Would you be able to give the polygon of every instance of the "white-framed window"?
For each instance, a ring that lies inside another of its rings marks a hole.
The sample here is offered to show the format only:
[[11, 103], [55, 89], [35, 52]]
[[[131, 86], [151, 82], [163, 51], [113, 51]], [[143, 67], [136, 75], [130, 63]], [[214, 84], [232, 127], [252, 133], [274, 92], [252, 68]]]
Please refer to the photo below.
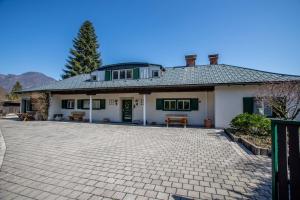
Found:
[[91, 75], [91, 81], [97, 81], [97, 76], [95, 75]]
[[132, 69], [127, 69], [126, 72], [126, 79], [132, 79], [133, 71]]
[[113, 77], [112, 75], [113, 80], [115, 80], [119, 79], [119, 71], [118, 70], [114, 70], [113, 73]]
[[152, 73], [152, 77], [154, 78], [159, 77], [159, 70], [153, 70]]
[[92, 105], [93, 109], [100, 109], [100, 101], [101, 100], [97, 99], [92, 101]]
[[126, 77], [126, 70], [120, 70], [120, 74], [119, 72], [120, 76], [119, 74], [119, 79], [125, 79]]
[[61, 101], [61, 105], [62, 109], [74, 109], [75, 105], [75, 100], [73, 99], [64, 99]]
[[[105, 99], [92, 99], [92, 109], [95, 110], [105, 109]], [[87, 110], [90, 109], [90, 100], [88, 99], [78, 99], [77, 102], [77, 108], [79, 109], [83, 109]]]
[[171, 110], [176, 110], [176, 100], [164, 100], [164, 110], [168, 110], [173, 111]]
[[73, 100], [67, 100], [67, 107], [65, 108], [70, 109], [74, 109], [75, 105], [75, 101]]
[[113, 80], [124, 79], [132, 79], [133, 77], [133, 70], [131, 69], [128, 69], [124, 70], [114, 70], [112, 73], [112, 78]]
[[83, 100], [83, 104], [82, 108], [85, 109], [89, 109], [89, 104], [90, 104], [89, 100]]
[[272, 115], [272, 107], [268, 101], [266, 100], [254, 99], [254, 109], [253, 109], [255, 114], [258, 114], [263, 115], [269, 117], [273, 116]]
[[177, 103], [177, 110], [190, 110], [190, 100], [178, 100]]

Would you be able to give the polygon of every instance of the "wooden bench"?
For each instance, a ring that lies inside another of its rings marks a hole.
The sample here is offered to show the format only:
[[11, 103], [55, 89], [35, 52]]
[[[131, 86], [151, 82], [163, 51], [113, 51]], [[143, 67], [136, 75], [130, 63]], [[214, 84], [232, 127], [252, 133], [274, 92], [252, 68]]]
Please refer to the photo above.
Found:
[[166, 115], [166, 117], [165, 121], [168, 128], [170, 124], [180, 124], [184, 126], [185, 129], [188, 121], [187, 118], [188, 118], [187, 115], [179, 114], [168, 114], [170, 115]]
[[69, 115], [69, 120], [74, 121], [83, 121], [83, 118], [85, 114], [85, 112], [81, 112], [77, 111], [76, 112], [72, 112], [71, 115], [70, 117]]

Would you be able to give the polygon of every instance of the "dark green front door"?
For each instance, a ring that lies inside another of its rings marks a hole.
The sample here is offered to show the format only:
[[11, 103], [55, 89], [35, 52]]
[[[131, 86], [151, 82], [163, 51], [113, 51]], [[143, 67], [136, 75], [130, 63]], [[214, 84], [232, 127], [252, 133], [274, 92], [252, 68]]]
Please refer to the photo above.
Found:
[[125, 122], [132, 122], [132, 100], [122, 100], [122, 121]]

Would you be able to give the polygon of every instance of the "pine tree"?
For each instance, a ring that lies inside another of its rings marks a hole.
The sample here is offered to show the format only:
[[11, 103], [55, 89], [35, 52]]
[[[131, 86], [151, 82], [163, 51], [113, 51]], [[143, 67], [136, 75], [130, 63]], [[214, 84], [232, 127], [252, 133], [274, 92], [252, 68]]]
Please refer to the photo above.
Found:
[[8, 99], [11, 100], [18, 100], [19, 98], [19, 94], [16, 93], [22, 90], [22, 86], [18, 80], [13, 87], [11, 91], [7, 96]]
[[102, 64], [100, 54], [98, 51], [99, 45], [97, 41], [97, 37], [95, 33], [95, 29], [90, 21], [85, 21], [81, 27], [77, 36], [73, 41], [73, 47], [70, 51], [70, 55], [68, 58], [66, 66], [65, 64], [66, 69], [63, 69], [64, 73], [61, 77], [64, 79], [80, 74], [84, 74], [89, 73], [99, 68]]

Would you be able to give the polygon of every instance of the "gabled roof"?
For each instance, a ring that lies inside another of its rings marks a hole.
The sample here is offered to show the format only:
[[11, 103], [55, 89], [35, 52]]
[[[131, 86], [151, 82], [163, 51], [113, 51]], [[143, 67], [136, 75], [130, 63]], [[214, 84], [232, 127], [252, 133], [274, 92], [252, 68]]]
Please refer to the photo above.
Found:
[[294, 81], [292, 80], [300, 81], [300, 76], [275, 73], [234, 66], [230, 65], [221, 64], [217, 65], [200, 65], [193, 67], [178, 67], [166, 68], [161, 77], [155, 78], [132, 80], [123, 80], [101, 81], [90, 81], [90, 75], [86, 74], [80, 75], [56, 82], [51, 84], [30, 89], [24, 90], [21, 92], [44, 91], [54, 91], [77, 90], [102, 90], [109, 89], [132, 88], [145, 88], [168, 87], [178, 87], [185, 86], [189, 87], [196, 86], [207, 86], [239, 84], [255, 84], [269, 82]]

